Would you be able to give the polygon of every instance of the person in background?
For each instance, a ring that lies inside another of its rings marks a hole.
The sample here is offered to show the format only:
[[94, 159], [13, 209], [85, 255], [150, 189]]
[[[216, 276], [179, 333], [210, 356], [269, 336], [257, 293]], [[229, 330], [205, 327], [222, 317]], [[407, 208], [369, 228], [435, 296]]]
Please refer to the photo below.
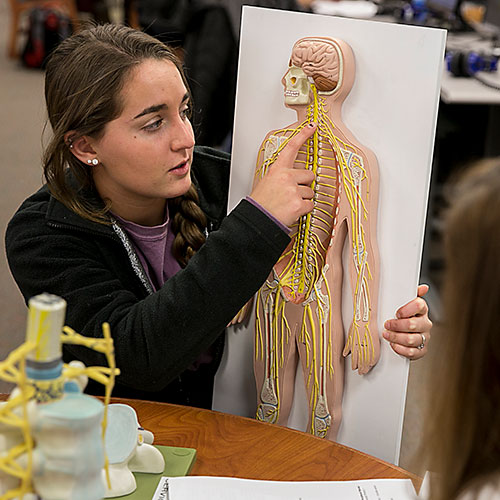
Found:
[[423, 441], [422, 462], [427, 470], [432, 472], [430, 499], [435, 500], [491, 500], [500, 498], [500, 268], [500, 159], [483, 161], [467, 171], [453, 190], [453, 200], [447, 215], [445, 233], [445, 276], [443, 290], [444, 326], [437, 338], [435, 369], [431, 371], [429, 388], [430, 402], [426, 419], [427, 435]]
[[[119, 371], [113, 395], [211, 408], [214, 376], [221, 360], [225, 327], [260, 287], [290, 241], [288, 227], [313, 208], [312, 171], [292, 167], [298, 150], [317, 127], [311, 122], [281, 153], [273, 168], [256, 184], [250, 195], [226, 216], [229, 182], [230, 155], [209, 148], [196, 146], [190, 119], [191, 97], [180, 62], [167, 46], [147, 34], [126, 27], [107, 24], [83, 30], [62, 42], [52, 54], [46, 69], [45, 92], [48, 115], [53, 135], [45, 150], [43, 164], [46, 184], [23, 203], [10, 222], [6, 234], [6, 249], [10, 269], [26, 301], [43, 291], [59, 295], [68, 302], [66, 324], [87, 337], [101, 337], [101, 323], [109, 322], [114, 341], [116, 361]], [[419, 296], [401, 308], [394, 319], [388, 320], [384, 335], [399, 354], [416, 359], [426, 354], [431, 325], [426, 302]], [[64, 346], [64, 361], [78, 359], [89, 365], [105, 365], [105, 357], [79, 346]], [[97, 394], [103, 389], [90, 382], [86, 392]], [[425, 286], [418, 291], [421, 296], [427, 291]]]

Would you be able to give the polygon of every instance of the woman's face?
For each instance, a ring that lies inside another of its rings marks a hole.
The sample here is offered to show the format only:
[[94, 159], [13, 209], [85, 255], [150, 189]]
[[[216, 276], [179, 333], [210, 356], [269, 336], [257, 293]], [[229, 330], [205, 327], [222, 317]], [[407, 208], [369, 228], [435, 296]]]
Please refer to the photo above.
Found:
[[138, 217], [141, 209], [149, 210], [153, 207], [165, 207], [165, 199], [179, 196], [187, 192], [191, 185], [190, 171], [194, 144], [193, 129], [187, 116], [190, 104], [187, 90], [175, 65], [167, 60], [148, 59], [133, 69], [121, 93], [123, 110], [120, 116], [106, 125], [103, 136], [97, 140], [89, 139], [100, 163], [93, 169], [94, 182], [102, 198], [112, 199], [112, 211], [126, 218], [132, 209], [138, 211]]

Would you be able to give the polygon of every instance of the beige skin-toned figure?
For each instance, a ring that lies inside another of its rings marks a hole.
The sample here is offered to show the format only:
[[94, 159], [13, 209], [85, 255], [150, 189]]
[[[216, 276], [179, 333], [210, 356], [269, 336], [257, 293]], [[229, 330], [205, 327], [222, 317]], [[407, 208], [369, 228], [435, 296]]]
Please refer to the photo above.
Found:
[[[354, 82], [355, 66], [352, 49], [342, 40], [309, 36], [294, 43], [288, 70], [282, 80], [285, 90], [285, 105], [297, 112], [297, 121], [282, 129], [270, 131], [259, 150], [255, 177], [256, 181], [268, 171], [287, 142], [311, 121], [317, 123], [317, 129], [301, 148], [297, 156], [295, 168], [312, 170], [316, 175], [313, 183], [315, 208], [291, 227], [291, 242], [274, 267], [272, 273], [256, 296], [255, 371], [258, 399], [257, 418], [262, 421], [286, 425], [291, 407], [297, 363], [301, 362], [309, 405], [308, 431], [317, 436], [335, 439], [340, 424], [343, 387], [343, 356], [352, 355], [352, 368], [365, 375], [379, 359], [380, 349], [377, 322], [378, 278], [378, 251], [376, 241], [376, 226], [378, 183], [378, 164], [374, 154], [358, 142], [342, 121], [341, 107]], [[342, 254], [345, 243], [349, 252], [349, 275], [353, 306], [353, 318], [345, 341], [342, 319], [342, 287], [343, 275]]]

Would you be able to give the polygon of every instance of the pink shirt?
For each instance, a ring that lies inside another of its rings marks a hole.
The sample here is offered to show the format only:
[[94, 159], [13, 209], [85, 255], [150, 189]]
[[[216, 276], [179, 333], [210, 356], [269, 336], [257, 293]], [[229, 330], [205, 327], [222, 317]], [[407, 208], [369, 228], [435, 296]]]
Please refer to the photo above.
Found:
[[153, 226], [143, 226], [124, 219], [114, 214], [114, 217], [118, 220], [133, 244], [140, 261], [155, 291], [159, 290], [166, 281], [177, 273], [182, 268], [172, 254], [172, 246], [175, 236], [170, 229], [170, 221], [167, 207], [164, 221], [161, 225]]

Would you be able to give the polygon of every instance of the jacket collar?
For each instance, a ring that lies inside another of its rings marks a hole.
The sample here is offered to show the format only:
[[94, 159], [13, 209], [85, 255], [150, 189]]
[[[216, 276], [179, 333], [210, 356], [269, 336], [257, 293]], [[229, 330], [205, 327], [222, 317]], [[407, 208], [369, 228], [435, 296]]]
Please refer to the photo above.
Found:
[[53, 223], [82, 229], [86, 229], [93, 232], [97, 232], [105, 234], [114, 234], [114, 233], [110, 225], [94, 222], [84, 218], [75, 213], [58, 200], [52, 196], [50, 196], [46, 217], [46, 221]]
[[200, 200], [200, 206], [209, 219], [219, 221], [223, 219], [227, 213], [227, 208], [229, 191], [230, 169], [230, 155], [226, 153], [210, 148], [201, 146], [195, 146], [192, 170], [193, 181], [198, 187], [198, 192]]

